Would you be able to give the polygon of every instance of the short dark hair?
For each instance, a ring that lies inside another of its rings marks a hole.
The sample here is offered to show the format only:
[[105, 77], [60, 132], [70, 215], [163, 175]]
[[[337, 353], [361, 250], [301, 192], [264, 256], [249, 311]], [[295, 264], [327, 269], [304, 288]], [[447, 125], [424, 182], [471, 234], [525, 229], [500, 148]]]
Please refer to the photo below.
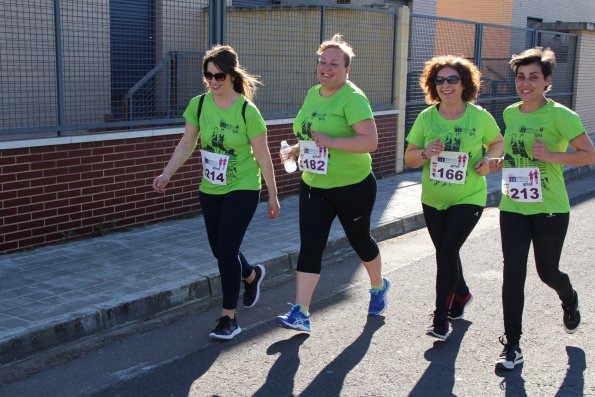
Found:
[[[556, 57], [554, 52], [549, 48], [536, 47], [525, 50], [518, 54], [513, 54], [509, 63], [516, 77], [519, 67], [535, 63], [539, 65], [542, 71], [544, 78], [546, 79], [552, 75], [556, 64]], [[551, 84], [546, 87], [545, 91], [549, 91]]]
[[430, 104], [439, 103], [440, 99], [434, 81], [439, 71], [445, 67], [451, 67], [455, 69], [461, 78], [461, 83], [463, 87], [462, 98], [463, 102], [471, 102], [476, 100], [479, 90], [481, 82], [480, 78], [481, 74], [479, 70], [475, 64], [463, 57], [451, 55], [435, 56], [426, 62], [421, 76], [419, 80], [420, 86], [424, 90], [426, 103]]

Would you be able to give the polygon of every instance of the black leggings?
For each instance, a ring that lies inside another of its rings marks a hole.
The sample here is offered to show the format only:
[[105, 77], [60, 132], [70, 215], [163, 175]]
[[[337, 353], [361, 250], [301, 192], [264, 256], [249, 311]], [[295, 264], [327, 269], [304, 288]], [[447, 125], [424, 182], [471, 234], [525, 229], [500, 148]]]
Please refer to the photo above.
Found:
[[200, 192], [199, 197], [209, 242], [213, 255], [218, 261], [223, 298], [223, 309], [232, 310], [236, 308], [241, 284], [241, 279], [249, 276], [253, 269], [240, 251], [241, 244], [247, 229], [254, 215], [259, 201], [260, 191], [254, 190], [239, 190], [220, 195], [216, 195]]
[[323, 252], [328, 240], [330, 229], [334, 218], [338, 216], [350, 244], [361, 260], [367, 262], [371, 261], [379, 255], [379, 248], [370, 233], [371, 216], [376, 197], [376, 179], [372, 173], [362, 181], [353, 185], [328, 189], [312, 188], [302, 181], [300, 186], [299, 207], [299, 218], [301, 243], [297, 266], [297, 271], [309, 273], [320, 274]]
[[504, 262], [502, 294], [505, 334], [510, 343], [518, 342], [522, 333], [522, 316], [524, 304], [524, 288], [527, 270], [528, 254], [531, 242], [533, 242], [535, 262], [538, 275], [543, 282], [555, 290], [562, 302], [571, 304], [574, 300], [574, 292], [568, 275], [559, 270], [559, 263], [569, 221], [569, 213], [525, 215], [500, 211], [500, 225]]
[[466, 204], [456, 205], [444, 210], [438, 210], [432, 207], [422, 204], [425, 221], [429, 233], [436, 250], [437, 271], [436, 280], [436, 315], [443, 316], [447, 314], [454, 294], [466, 295], [469, 291], [464, 278], [459, 252], [464, 243], [478, 222], [483, 212], [483, 207], [476, 205]]

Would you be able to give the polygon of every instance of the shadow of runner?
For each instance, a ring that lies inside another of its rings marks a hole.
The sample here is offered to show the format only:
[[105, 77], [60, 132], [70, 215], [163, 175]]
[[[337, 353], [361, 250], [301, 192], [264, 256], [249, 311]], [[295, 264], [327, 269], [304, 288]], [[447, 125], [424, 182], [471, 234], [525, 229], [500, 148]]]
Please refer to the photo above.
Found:
[[369, 348], [374, 333], [385, 324], [384, 316], [368, 316], [367, 321], [360, 336], [348, 347], [323, 369], [310, 384], [300, 395], [300, 397], [313, 396], [339, 396], [345, 379], [347, 375], [365, 356]]
[[464, 336], [472, 323], [464, 319], [451, 322], [453, 329], [449, 338], [445, 341], [438, 341], [434, 342], [433, 346], [425, 352], [424, 356], [430, 363], [426, 370], [408, 396], [454, 396], [453, 391], [455, 380], [455, 362]]
[[176, 396], [189, 396], [193, 391], [193, 385], [196, 380], [201, 378], [208, 371], [218, 358], [221, 352], [226, 346], [222, 343], [214, 343], [218, 347], [198, 351], [186, 357], [171, 362], [158, 368], [159, 380], [155, 380], [156, 375], [153, 371], [154, 368], [150, 368], [143, 373], [130, 379], [125, 379], [107, 388], [93, 394], [93, 397], [127, 397], [134, 396], [153, 397]]
[[500, 384], [500, 389], [505, 391], [505, 397], [528, 397], [525, 388], [525, 381], [522, 376], [522, 372], [524, 363], [516, 365], [514, 369], [510, 370], [500, 369], [495, 368], [494, 371], [497, 376], [503, 378]]
[[292, 396], [294, 387], [294, 379], [300, 363], [299, 354], [300, 346], [309, 338], [309, 334], [300, 333], [287, 340], [280, 341], [273, 344], [267, 349], [267, 355], [272, 355], [280, 353], [279, 357], [270, 369], [266, 380], [262, 387], [254, 393], [253, 397], [286, 396]]
[[528, 397], [525, 388], [525, 381], [522, 375], [523, 364], [517, 364], [513, 370], [507, 370], [495, 369], [496, 376], [503, 378], [500, 384], [500, 389], [505, 391], [505, 397]]
[[584, 393], [584, 372], [586, 369], [586, 360], [585, 353], [581, 348], [570, 346], [566, 346], [569, 367], [568, 368], [563, 382], [555, 396], [555, 397], [578, 396], [582, 396]]

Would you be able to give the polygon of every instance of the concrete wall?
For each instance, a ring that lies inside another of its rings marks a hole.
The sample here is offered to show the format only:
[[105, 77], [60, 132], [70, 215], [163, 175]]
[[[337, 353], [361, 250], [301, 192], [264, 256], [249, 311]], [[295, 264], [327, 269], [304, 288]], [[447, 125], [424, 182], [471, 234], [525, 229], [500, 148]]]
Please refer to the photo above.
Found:
[[471, 2], [467, 0], [437, 0], [436, 15], [444, 17], [461, 19], [486, 23], [509, 25], [512, 23], [512, 9], [514, 0], [488, 1], [475, 1]]

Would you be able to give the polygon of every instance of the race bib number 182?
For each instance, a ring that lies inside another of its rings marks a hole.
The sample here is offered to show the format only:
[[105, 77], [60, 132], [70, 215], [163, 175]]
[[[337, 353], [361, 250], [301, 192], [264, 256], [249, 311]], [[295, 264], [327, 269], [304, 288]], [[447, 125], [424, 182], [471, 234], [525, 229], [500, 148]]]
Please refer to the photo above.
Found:
[[300, 153], [299, 166], [300, 170], [318, 174], [327, 174], [328, 164], [328, 148], [324, 147], [318, 147], [315, 142], [301, 140], [299, 141], [300, 147]]

